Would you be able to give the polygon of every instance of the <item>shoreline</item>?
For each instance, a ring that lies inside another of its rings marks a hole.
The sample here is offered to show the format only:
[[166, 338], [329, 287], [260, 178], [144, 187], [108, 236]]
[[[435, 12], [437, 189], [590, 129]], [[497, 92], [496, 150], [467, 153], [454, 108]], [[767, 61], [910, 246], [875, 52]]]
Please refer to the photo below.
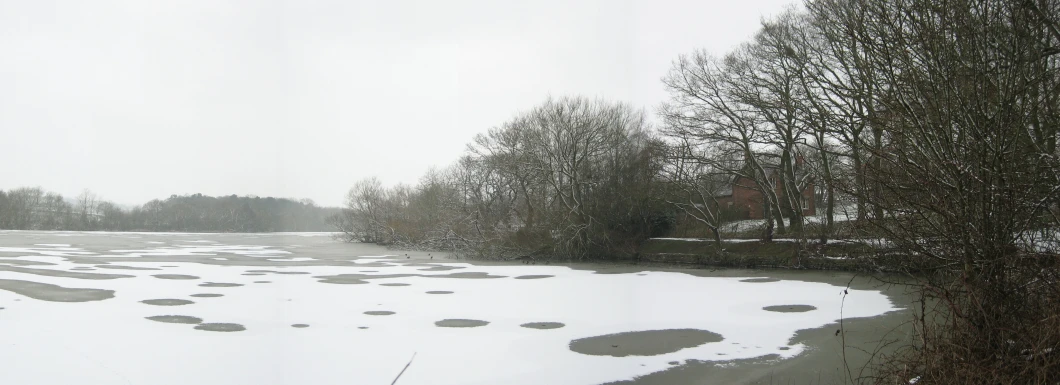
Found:
[[[436, 250], [431, 252], [448, 254], [450, 258], [478, 263], [504, 263], [519, 264], [523, 263], [561, 265], [584, 263], [623, 266], [637, 266], [688, 269], [771, 269], [801, 271], [839, 271], [865, 273], [898, 273], [898, 269], [888, 268], [887, 259], [879, 259], [881, 250], [878, 246], [852, 240], [833, 240], [823, 246], [810, 239], [803, 249], [798, 250], [797, 242], [789, 239], [775, 240], [768, 242], [751, 239], [723, 240], [724, 251], [720, 253], [716, 251], [712, 240], [677, 238], [652, 238], [641, 245], [640, 252], [636, 257], [629, 257], [576, 261], [554, 258], [539, 257], [528, 259], [524, 257], [507, 260], [477, 258], [462, 256], [457, 252]], [[395, 245], [385, 247], [395, 250], [408, 250]], [[796, 257], [797, 250], [801, 254]]]

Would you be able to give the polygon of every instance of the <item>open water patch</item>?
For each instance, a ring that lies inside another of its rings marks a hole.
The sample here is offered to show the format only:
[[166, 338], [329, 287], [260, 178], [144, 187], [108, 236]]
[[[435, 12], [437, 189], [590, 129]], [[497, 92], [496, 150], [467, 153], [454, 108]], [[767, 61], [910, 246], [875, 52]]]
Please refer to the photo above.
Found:
[[746, 278], [748, 279], [743, 279], [738, 282], [753, 283], [763, 283], [778, 282], [781, 280], [774, 278]]
[[541, 279], [555, 277], [552, 275], [524, 275], [520, 276], [513, 277], [516, 279], [525, 279], [523, 280], [530, 279]]
[[707, 343], [720, 342], [724, 338], [719, 334], [701, 329], [666, 329], [660, 330], [634, 331], [590, 337], [572, 340], [569, 345], [570, 350], [579, 353], [588, 355], [620, 357], [633, 356], [652, 356], [672, 353], [688, 348], [699, 346]]
[[565, 324], [557, 322], [532, 322], [530, 323], [525, 323], [520, 325], [521, 327], [535, 329], [539, 329], [544, 330], [561, 328], [565, 326]]
[[808, 305], [777, 305], [775, 306], [769, 306], [763, 307], [763, 310], [774, 312], [790, 313], [807, 312], [812, 311], [818, 309], [814, 306]]
[[163, 270], [159, 268], [144, 267], [128, 266], [122, 265], [100, 264], [102, 265], [95, 265], [96, 268], [106, 269], [123, 270]]
[[443, 319], [445, 320], [436, 321], [435, 325], [439, 327], [459, 328], [463, 328], [480, 327], [488, 325], [490, 322], [481, 320], [465, 319]]
[[243, 284], [233, 283], [224, 283], [208, 282], [206, 283], [200, 284], [197, 286], [204, 287], [234, 287], [243, 286]]
[[194, 329], [206, 331], [221, 332], [237, 332], [247, 330], [244, 326], [240, 324], [230, 323], [202, 323], [195, 326]]
[[190, 316], [176, 315], [162, 315], [156, 316], [145, 317], [146, 319], [158, 322], [166, 323], [187, 324], [200, 324], [203, 320], [200, 318]]
[[184, 305], [193, 304], [194, 302], [189, 300], [179, 299], [150, 299], [139, 301], [142, 303], [150, 305], [161, 306], [180, 306]]
[[464, 268], [465, 267], [455, 266], [434, 265], [429, 267], [421, 268], [420, 268], [416, 270], [423, 271], [446, 271], [460, 269]]
[[320, 276], [316, 276], [313, 278], [319, 278], [318, 282], [334, 284], [365, 284], [369, 283], [368, 280], [374, 279], [397, 278], [420, 276], [416, 274], [383, 274], [379, 275], [363, 274], [338, 274], [340, 275]]
[[152, 276], [159, 279], [174, 280], [193, 280], [201, 278], [199, 277], [190, 275], [176, 274], [157, 274]]
[[[51, 284], [19, 280], [0, 279], [0, 290], [6, 290], [31, 298], [39, 300], [55, 302], [82, 302], [97, 301], [114, 298], [114, 290], [108, 290], [89, 288], [69, 288]], [[16, 298], [15, 301], [20, 300]]]
[[505, 278], [508, 276], [496, 275], [492, 275], [488, 273], [484, 272], [456, 272], [458, 273], [442, 274], [432, 275], [428, 275], [425, 277], [436, 278], [445, 278], [468, 279], [486, 279]]
[[0, 271], [6, 271], [45, 276], [80, 279], [95, 280], [107, 280], [125, 278], [133, 278], [136, 277], [132, 275], [116, 274], [88, 273], [73, 271], [67, 271], [46, 269], [28, 268], [21, 267], [0, 265]]

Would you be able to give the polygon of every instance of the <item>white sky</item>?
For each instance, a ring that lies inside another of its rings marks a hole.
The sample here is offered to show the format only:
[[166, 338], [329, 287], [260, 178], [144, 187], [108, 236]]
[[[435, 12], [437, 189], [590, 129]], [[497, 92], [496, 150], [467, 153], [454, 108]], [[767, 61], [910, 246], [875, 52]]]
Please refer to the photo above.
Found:
[[751, 0], [491, 1], [487, 0], [285, 1], [0, 0], [0, 189], [34, 185], [72, 197], [85, 188], [119, 204], [138, 204], [173, 194], [246, 195], [310, 198], [324, 205], [339, 205], [347, 189], [359, 178], [376, 175], [386, 183], [414, 183], [430, 165], [445, 166], [458, 157], [472, 137], [543, 101], [547, 96], [582, 95], [626, 101], [652, 112], [667, 97], [660, 81], [676, 57], [702, 47], [719, 55], [751, 37], [763, 16], [778, 14], [794, 0]]

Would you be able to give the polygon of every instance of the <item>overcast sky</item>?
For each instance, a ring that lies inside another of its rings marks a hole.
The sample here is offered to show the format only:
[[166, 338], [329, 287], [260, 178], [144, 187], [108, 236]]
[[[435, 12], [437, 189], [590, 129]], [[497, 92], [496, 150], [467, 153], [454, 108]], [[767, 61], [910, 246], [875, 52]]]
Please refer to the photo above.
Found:
[[347, 189], [359, 178], [376, 175], [386, 183], [414, 183], [430, 165], [444, 166], [458, 157], [472, 137], [543, 101], [547, 96], [582, 95], [626, 101], [652, 112], [667, 97], [660, 80], [677, 56], [701, 47], [720, 55], [753, 35], [762, 17], [780, 13], [791, 0], [478, 1], [474, 0], [326, 1], [162, 1], [0, 0], [0, 189], [35, 185], [70, 197], [87, 188], [119, 204], [138, 204], [173, 194], [246, 195], [310, 198], [324, 205], [339, 205]]

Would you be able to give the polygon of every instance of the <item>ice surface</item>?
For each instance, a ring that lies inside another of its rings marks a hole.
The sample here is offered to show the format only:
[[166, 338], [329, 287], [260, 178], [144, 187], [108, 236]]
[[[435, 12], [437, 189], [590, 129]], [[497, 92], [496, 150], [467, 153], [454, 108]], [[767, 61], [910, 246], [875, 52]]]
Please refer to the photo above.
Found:
[[[788, 344], [795, 331], [823, 326], [839, 318], [842, 298], [836, 285], [804, 281], [740, 282], [744, 277], [698, 277], [681, 273], [602, 274], [556, 266], [482, 266], [460, 263], [444, 263], [468, 273], [487, 273], [500, 279], [455, 279], [451, 271], [424, 271], [422, 265], [404, 265], [404, 259], [357, 259], [332, 266], [297, 266], [289, 269], [310, 274], [268, 274], [269, 283], [254, 283], [263, 277], [241, 275], [251, 269], [271, 270], [290, 260], [253, 259], [276, 267], [221, 266], [208, 263], [167, 262], [162, 273], [178, 272], [201, 278], [193, 280], [168, 280], [151, 277], [160, 271], [121, 271], [135, 277], [100, 281], [41, 275], [18, 271], [0, 271], [0, 279], [40, 282], [64, 287], [115, 290], [115, 298], [91, 302], [65, 303], [38, 300], [0, 290], [0, 339], [5, 345], [0, 351], [0, 384], [378, 384], [390, 383], [415, 352], [416, 357], [399, 384], [592, 384], [627, 379], [668, 368], [671, 361], [698, 360], [726, 361], [775, 354], [785, 359], [801, 353], [805, 346]], [[90, 252], [59, 245], [0, 248], [14, 254], [4, 258], [44, 258], [58, 265], [37, 267], [62, 271], [79, 265], [60, 257], [89, 258], [123, 256], [122, 264], [157, 267], [159, 262], [138, 264], [137, 256], [199, 256], [206, 262], [214, 255], [271, 256], [288, 252], [257, 245], [219, 244]], [[569, 350], [571, 340], [616, 333], [666, 329], [698, 329], [720, 334], [724, 340], [655, 356], [590, 356]], [[876, 290], [850, 290], [843, 313], [847, 317], [873, 317], [894, 309], [888, 298]], [[200, 318], [207, 324], [240, 324], [246, 331], [218, 332], [194, 329], [195, 325], [155, 322], [146, 317], [181, 316]], [[365, 275], [366, 284], [329, 284], [316, 277], [341, 274]], [[440, 328], [434, 323], [446, 319], [483, 320], [490, 324], [472, 328]], [[768, 312], [763, 307], [793, 304], [816, 306], [816, 310], [798, 313]], [[162, 298], [191, 299], [195, 303], [179, 306], [150, 306], [139, 301]], [[536, 329], [519, 326], [535, 322], [559, 322], [563, 328]], [[207, 288], [197, 286], [207, 282], [239, 283], [244, 286]], [[199, 298], [190, 295], [205, 292], [223, 293], [223, 297]], [[365, 274], [361, 263], [385, 264]], [[395, 312], [387, 316], [366, 315], [370, 310]], [[540, 279], [514, 279], [526, 275], [552, 276]], [[309, 328], [292, 328], [291, 324], [309, 324]], [[386, 283], [403, 283], [409, 286], [382, 286]], [[445, 296], [426, 292], [453, 291]]]

